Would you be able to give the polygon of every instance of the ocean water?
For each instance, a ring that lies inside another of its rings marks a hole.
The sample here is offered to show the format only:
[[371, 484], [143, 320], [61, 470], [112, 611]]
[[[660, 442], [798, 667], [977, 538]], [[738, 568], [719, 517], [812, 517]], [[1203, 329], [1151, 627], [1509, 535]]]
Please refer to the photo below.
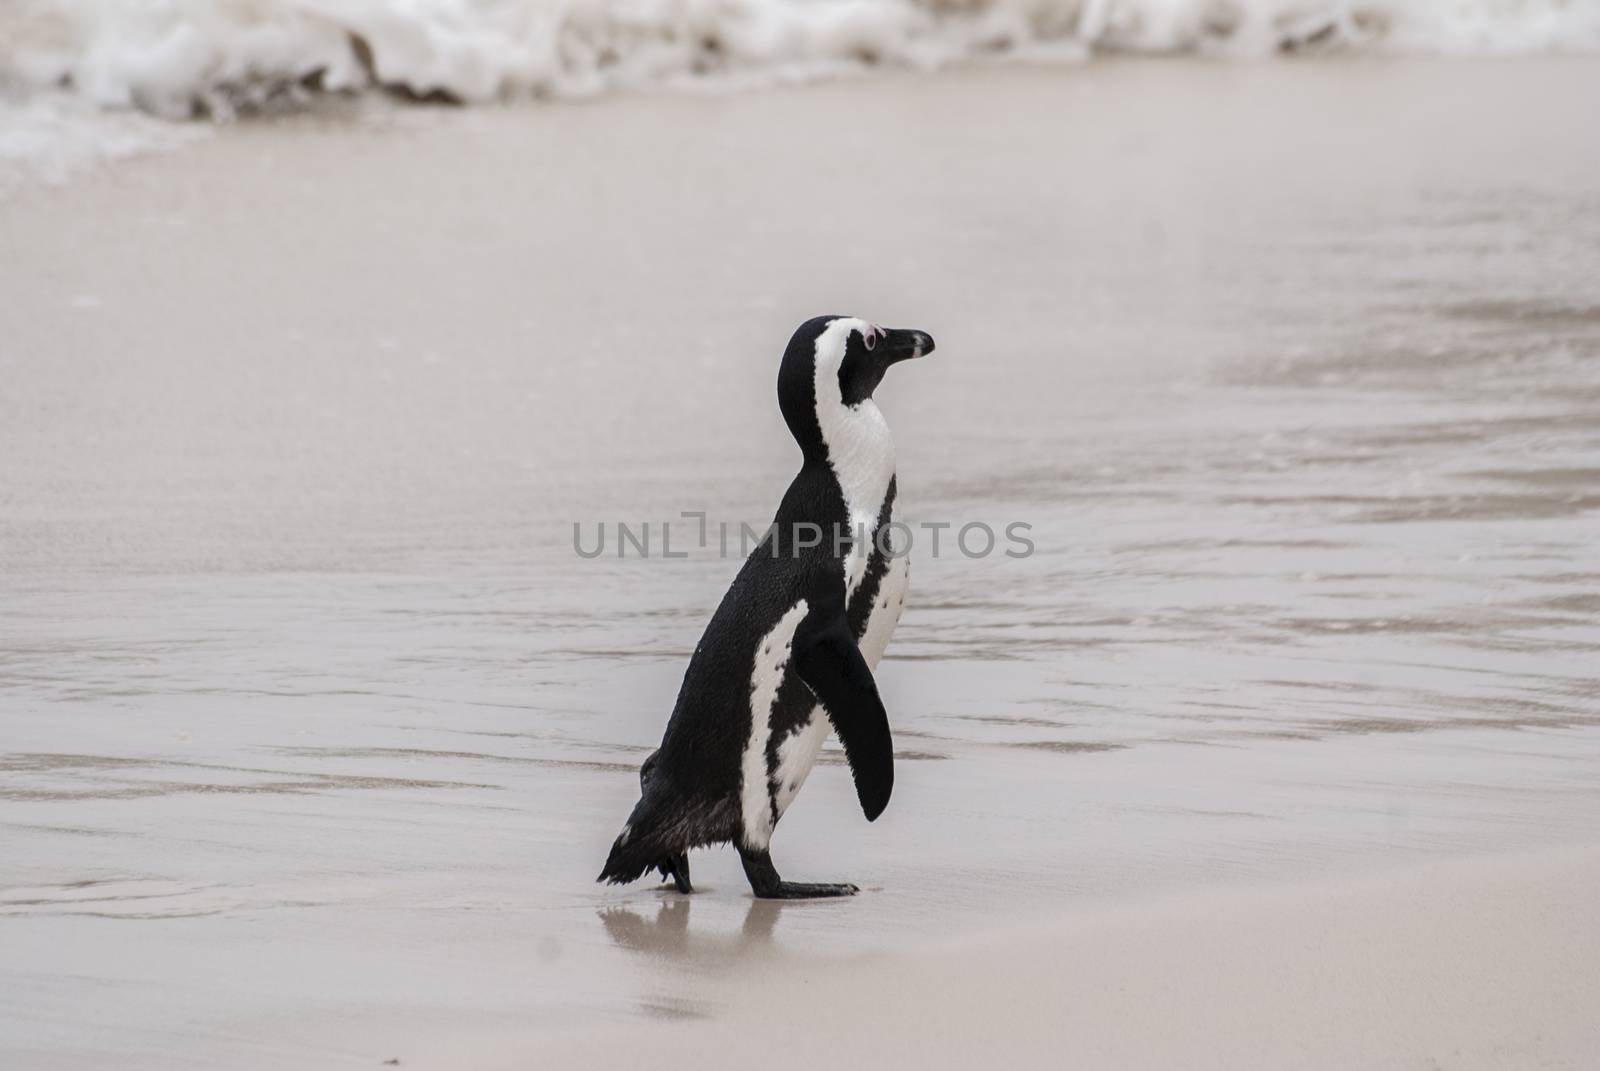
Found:
[[[194, 145], [0, 205], [0, 942], [0, 1053], [18, 1067], [374, 1066], [424, 1037], [539, 1036], [636, 1018], [713, 1016], [731, 972], [897, 948], [1035, 915], [1590, 838], [1600, 816], [1600, 306], [1600, 144], [1583, 132], [1600, 80], [1595, 60], [1384, 60], [1355, 56], [1314, 64], [1217, 64], [1184, 58], [877, 78], [754, 95], [633, 94], [585, 107], [404, 111], [380, 124], [321, 114], [238, 124]], [[850, 902], [777, 906], [752, 902], [731, 852], [695, 856], [696, 897], [591, 883], [667, 716], [686, 658], [739, 562], [689, 543], [687, 559], [576, 556], [571, 526], [676, 520], [682, 510], [762, 524], [796, 463], [772, 395], [777, 356], [796, 322], [830, 309], [931, 331], [940, 347], [878, 390], [899, 447], [900, 505], [909, 521], [1027, 523], [1037, 551], [1025, 559], [915, 553], [907, 612], [879, 673], [900, 753], [890, 811], [864, 824], [836, 751], [816, 771], [773, 842], [784, 876], [862, 884]]]

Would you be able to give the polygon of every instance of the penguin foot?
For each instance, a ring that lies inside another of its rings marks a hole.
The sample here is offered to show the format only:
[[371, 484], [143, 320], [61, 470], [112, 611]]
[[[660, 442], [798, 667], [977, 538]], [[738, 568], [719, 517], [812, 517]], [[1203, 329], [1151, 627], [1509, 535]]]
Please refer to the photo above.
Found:
[[664, 881], [670, 879], [680, 893], [688, 894], [693, 892], [686, 852], [681, 852], [667, 857], [657, 866]]
[[775, 886], [763, 891], [756, 891], [756, 896], [766, 899], [802, 899], [835, 897], [856, 895], [859, 891], [857, 886], [847, 883], [810, 883], [781, 881]]
[[741, 846], [739, 850], [746, 875], [755, 896], [764, 899], [801, 899], [835, 897], [853, 895], [860, 891], [856, 885], [845, 883], [808, 883], [783, 881], [778, 874], [767, 851], [751, 851]]

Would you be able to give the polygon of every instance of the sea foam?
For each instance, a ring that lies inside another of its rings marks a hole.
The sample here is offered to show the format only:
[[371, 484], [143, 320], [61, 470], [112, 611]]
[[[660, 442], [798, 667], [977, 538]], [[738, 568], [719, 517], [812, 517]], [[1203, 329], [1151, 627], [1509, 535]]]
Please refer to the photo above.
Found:
[[138, 109], [166, 117], [223, 116], [272, 103], [301, 101], [321, 93], [382, 89], [405, 96], [466, 103], [523, 96], [584, 97], [615, 89], [685, 84], [730, 85], [809, 79], [880, 64], [927, 69], [982, 57], [1084, 59], [1103, 53], [1185, 53], [1221, 57], [1252, 57], [1316, 49], [1481, 54], [1600, 50], [1600, 0], [14, 0], [0, 8], [0, 79], [14, 96], [47, 87], [66, 89], [101, 107]]

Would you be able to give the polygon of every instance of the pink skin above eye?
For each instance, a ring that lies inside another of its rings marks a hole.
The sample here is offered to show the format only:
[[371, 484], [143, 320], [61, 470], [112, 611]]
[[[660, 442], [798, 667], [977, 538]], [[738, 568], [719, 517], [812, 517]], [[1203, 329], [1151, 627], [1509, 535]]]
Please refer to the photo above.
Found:
[[866, 329], [862, 332], [863, 341], [866, 349], [870, 351], [874, 349], [878, 338], [887, 333], [884, 329], [875, 325], [868, 325]]

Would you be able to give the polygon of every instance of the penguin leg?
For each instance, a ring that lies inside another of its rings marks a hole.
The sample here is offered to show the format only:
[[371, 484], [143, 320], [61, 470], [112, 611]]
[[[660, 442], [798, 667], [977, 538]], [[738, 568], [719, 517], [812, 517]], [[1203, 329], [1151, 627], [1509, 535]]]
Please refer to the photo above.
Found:
[[672, 877], [678, 891], [684, 894], [692, 893], [693, 889], [690, 878], [690, 871], [686, 852], [679, 852], [673, 859]]
[[740, 845], [739, 850], [744, 870], [756, 897], [767, 899], [799, 899], [846, 896], [856, 894], [859, 890], [855, 885], [846, 883], [804, 883], [783, 881], [778, 874], [767, 851], [752, 851]]
[[663, 879], [671, 879], [680, 893], [688, 894], [693, 892], [687, 858], [687, 851], [673, 854], [665, 858], [659, 867]]

